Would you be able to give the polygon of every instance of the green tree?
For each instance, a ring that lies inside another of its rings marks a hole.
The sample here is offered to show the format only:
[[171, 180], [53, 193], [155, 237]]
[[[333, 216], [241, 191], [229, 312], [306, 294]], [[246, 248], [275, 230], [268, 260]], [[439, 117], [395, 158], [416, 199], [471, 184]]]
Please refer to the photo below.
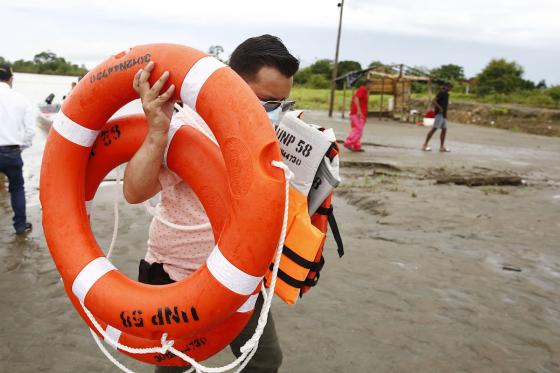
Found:
[[555, 85], [557, 86], [552, 86], [545, 91], [545, 93], [549, 96], [555, 101], [556, 105], [556, 106], [560, 106], [560, 85]]
[[380, 61], [375, 60], [377, 61], [372, 61], [368, 66], [368, 68], [376, 68], [385, 67], [386, 65]]
[[316, 74], [324, 76], [326, 79], [331, 80], [333, 67], [333, 61], [329, 59], [321, 59], [316, 61], [316, 62], [309, 66], [309, 68], [312, 73], [312, 74]]
[[325, 80], [327, 83], [327, 87], [332, 78], [332, 74], [333, 64], [332, 60], [326, 59], [318, 60], [309, 66], [299, 70], [296, 74], [294, 78], [294, 84], [301, 85], [312, 88], [323, 88]]
[[545, 90], [547, 89], [547, 85], [545, 80], [543, 79], [537, 83], [536, 88], [540, 90]]
[[447, 64], [431, 70], [431, 75], [436, 78], [451, 82], [455, 82], [466, 79], [465, 78], [463, 67], [453, 64]]
[[39, 53], [34, 56], [33, 61], [34, 63], [39, 65], [48, 63], [55, 62], [58, 60], [57, 55], [52, 52], [48, 51], [44, 51], [40, 53]]
[[476, 90], [479, 95], [485, 95], [497, 93], [502, 94], [509, 94], [524, 87], [525, 82], [522, 78], [524, 72], [522, 67], [513, 61], [509, 62], [504, 59], [493, 59], [490, 62], [477, 77]]
[[337, 72], [337, 76], [342, 76], [350, 72], [354, 71], [358, 71], [362, 70], [361, 64], [358, 62], [349, 60], [339, 61]]
[[66, 61], [63, 57], [59, 57], [54, 53], [49, 51], [45, 51], [35, 55], [32, 61], [28, 61], [21, 59], [15, 61], [12, 65], [14, 71], [19, 72], [46, 74], [81, 76], [85, 75], [88, 71], [84, 65], [79, 66]]
[[311, 88], [317, 88], [322, 89], [329, 88], [331, 80], [330, 79], [326, 79], [323, 75], [316, 74], [312, 75], [311, 75], [306, 85]]
[[309, 67], [308, 67], [297, 70], [299, 71], [294, 75], [294, 84], [297, 85], [306, 85], [311, 76], [313, 75]]

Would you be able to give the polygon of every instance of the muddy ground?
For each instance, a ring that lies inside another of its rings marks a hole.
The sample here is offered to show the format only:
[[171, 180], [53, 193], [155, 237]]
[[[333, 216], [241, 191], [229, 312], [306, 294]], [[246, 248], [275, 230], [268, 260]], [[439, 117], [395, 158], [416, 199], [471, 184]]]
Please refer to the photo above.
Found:
[[[272, 308], [284, 352], [283, 372], [560, 372], [560, 139], [537, 136], [475, 126], [450, 124], [448, 145], [452, 153], [424, 152], [419, 150], [427, 129], [397, 122], [369, 120], [364, 137], [366, 153], [342, 153], [344, 183], [337, 192], [336, 215], [344, 240], [346, 255], [339, 260], [332, 240], [326, 245], [326, 263], [319, 285], [292, 308], [276, 300]], [[40, 226], [40, 207], [37, 200], [38, 170], [42, 146], [40, 138], [26, 154], [26, 177], [30, 220], [36, 228], [27, 238], [16, 238], [11, 231], [11, 212], [6, 191], [0, 192], [0, 336], [0, 371], [21, 372], [117, 371], [97, 349], [86, 328], [69, 303], [47, 249]], [[138, 259], [144, 254], [149, 218], [140, 207], [121, 204], [119, 237], [113, 262], [125, 273], [135, 278]], [[104, 186], [94, 204], [93, 229], [102, 247], [108, 246], [112, 230], [112, 185]], [[451, 175], [459, 179], [519, 176], [524, 182], [517, 186], [478, 186], [435, 183]], [[307, 120], [334, 127], [342, 139], [348, 130], [347, 120], [327, 119], [325, 113], [309, 112]], [[138, 372], [151, 372], [151, 368], [121, 356], [120, 360]], [[232, 356], [228, 349], [209, 361], [211, 365], [230, 361]]]

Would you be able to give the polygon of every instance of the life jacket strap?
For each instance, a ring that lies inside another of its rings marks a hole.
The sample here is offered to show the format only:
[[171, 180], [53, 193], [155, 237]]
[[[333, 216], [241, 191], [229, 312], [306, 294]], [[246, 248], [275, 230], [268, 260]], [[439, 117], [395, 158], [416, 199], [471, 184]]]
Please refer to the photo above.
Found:
[[320, 206], [316, 212], [321, 215], [324, 215], [328, 217], [328, 222], [332, 232], [334, 238], [337, 245], [337, 250], [340, 258], [344, 255], [344, 247], [343, 243], [333, 211], [333, 207], [332, 205], [327, 208]]
[[321, 261], [317, 262], [310, 261], [302, 257], [288, 247], [284, 245], [282, 254], [300, 266], [314, 272], [318, 272], [322, 269], [325, 262], [323, 257], [321, 257]]
[[[318, 281], [320, 276], [319, 272], [316, 273], [314, 278], [307, 278], [304, 280], [298, 280], [292, 277], [285, 272], [280, 269], [278, 269], [277, 277], [290, 286], [294, 288], [300, 289], [304, 287], [312, 287], [316, 285]], [[300, 291], [300, 297], [303, 295]], [[270, 269], [273, 265], [271, 264]]]

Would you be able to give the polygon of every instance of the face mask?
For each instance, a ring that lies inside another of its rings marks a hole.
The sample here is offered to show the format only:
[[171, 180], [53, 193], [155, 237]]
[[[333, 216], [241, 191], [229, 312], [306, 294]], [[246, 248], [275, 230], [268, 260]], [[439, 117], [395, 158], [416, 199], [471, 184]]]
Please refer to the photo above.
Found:
[[280, 118], [280, 114], [282, 109], [280, 105], [279, 107], [267, 113], [268, 116], [274, 126], [278, 124]]

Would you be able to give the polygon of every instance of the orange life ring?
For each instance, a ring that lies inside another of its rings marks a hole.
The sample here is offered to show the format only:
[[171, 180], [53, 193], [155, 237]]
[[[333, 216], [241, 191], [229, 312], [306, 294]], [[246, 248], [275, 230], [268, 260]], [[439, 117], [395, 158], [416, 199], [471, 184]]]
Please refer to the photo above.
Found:
[[[101, 182], [110, 171], [119, 165], [128, 161], [136, 152], [147, 134], [147, 123], [144, 115], [136, 114], [122, 117], [109, 121], [105, 127], [103, 135], [99, 136], [92, 147], [86, 171], [85, 191], [87, 211], [91, 207], [91, 203]], [[170, 157], [171, 169], [187, 178], [189, 184], [193, 181], [200, 183], [200, 179], [212, 180], [218, 185], [222, 186], [227, 184], [224, 161], [217, 147], [192, 127], [185, 126], [175, 131], [170, 147]], [[197, 361], [205, 360], [229, 345], [242, 330], [252, 315], [257, 294], [253, 294], [240, 308], [224, 321], [216, 326], [186, 339], [176, 339], [173, 346]], [[137, 321], [137, 314], [126, 313], [121, 316], [123, 323], [119, 330], [100, 321], [100, 326], [111, 339], [123, 345], [134, 348], [152, 348], [161, 344], [161, 340], [152, 340], [136, 337], [126, 332]], [[119, 351], [137, 360], [153, 364], [171, 366], [183, 366], [187, 363], [170, 352], [160, 353], [132, 354], [120, 349]], [[221, 215], [211, 222], [217, 239], [225, 222]], [[78, 302], [73, 298], [76, 307], [82, 317], [99, 336], [103, 338], [89, 319]], [[227, 199], [227, 188], [220, 187], [218, 191], [221, 199]], [[190, 148], [189, 152], [180, 151], [186, 147]], [[205, 175], [205, 177], [193, 177], [193, 175]], [[164, 312], [163, 317], [172, 317]], [[204, 163], [196, 161], [204, 158]], [[173, 151], [176, 147], [179, 151]]]
[[[48, 246], [63, 280], [66, 292], [75, 304], [84, 304], [98, 320], [114, 327], [121, 325], [121, 312], [135, 312], [144, 320], [126, 333], [151, 340], [159, 340], [165, 331], [171, 338], [187, 338], [221, 323], [243, 305], [259, 285], [274, 254], [282, 226], [285, 180], [282, 170], [272, 167], [272, 161], [282, 159], [274, 132], [265, 113], [254, 94], [242, 79], [219, 61], [191, 48], [169, 44], [154, 44], [136, 47], [112, 57], [88, 73], [78, 84], [55, 120], [45, 147], [41, 173], [40, 198], [43, 210], [43, 226]], [[117, 270], [105, 257], [95, 240], [88, 222], [85, 206], [85, 171], [92, 144], [113, 113], [136, 96], [131, 84], [135, 72], [151, 60], [156, 62], [151, 83], [167, 69], [170, 73], [169, 84], [176, 84], [176, 97], [198, 112], [212, 130], [217, 139], [226, 165], [229, 203], [217, 202], [211, 179], [192, 186], [213, 222], [213, 216], [222, 215], [225, 222], [216, 246], [205, 265], [186, 279], [175, 284], [155, 287], [133, 281]], [[187, 316], [174, 323], [167, 323], [158, 316], [165, 309], [175, 307]]]

